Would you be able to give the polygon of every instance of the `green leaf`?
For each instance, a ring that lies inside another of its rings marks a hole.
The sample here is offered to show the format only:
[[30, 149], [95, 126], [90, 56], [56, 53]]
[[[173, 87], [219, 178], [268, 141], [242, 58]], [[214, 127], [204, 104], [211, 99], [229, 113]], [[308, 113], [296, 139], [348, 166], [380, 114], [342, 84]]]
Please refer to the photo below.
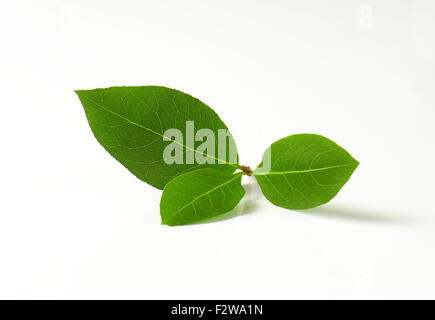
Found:
[[160, 205], [160, 213], [162, 220], [162, 224], [171, 225], [182, 225], [195, 223], [205, 221], [225, 213], [234, 208], [242, 198], [245, 193], [245, 191], [241, 184], [242, 173], [230, 174], [208, 169], [199, 169], [181, 175], [170, 181], [165, 187], [162, 194]]
[[[359, 164], [349, 153], [332, 141], [322, 136], [313, 134], [296, 134], [284, 138], [272, 144], [263, 156], [263, 161], [253, 173], [257, 180], [264, 195], [269, 201], [278, 206], [290, 209], [307, 209], [321, 205], [331, 200], [345, 184]], [[270, 170], [261, 167], [266, 166], [270, 158]]]
[[[86, 90], [77, 90], [76, 92], [84, 108], [91, 129], [99, 143], [117, 160], [140, 179], [161, 190], [171, 179], [180, 174], [199, 168], [210, 168], [229, 173], [234, 172], [237, 167], [238, 157], [235, 150], [236, 160], [230, 162], [230, 152], [226, 152], [225, 158], [216, 156], [218, 147], [218, 138], [214, 143], [216, 155], [199, 148], [203, 142], [188, 138], [188, 133], [186, 127], [187, 121], [194, 121], [194, 132], [202, 128], [210, 129], [217, 138], [219, 129], [229, 130], [215, 112], [199, 100], [189, 95], [173, 89], [155, 86], [143, 86], [141, 87], [114, 87], [102, 89]], [[167, 164], [164, 158], [164, 150], [171, 143], [181, 148], [182, 152], [183, 163]], [[180, 129], [183, 139], [180, 143], [176, 138], [163, 135], [169, 129]], [[196, 156], [200, 155], [210, 163], [200, 164], [196, 161], [187, 161], [188, 154]], [[230, 146], [227, 142], [227, 151]]]

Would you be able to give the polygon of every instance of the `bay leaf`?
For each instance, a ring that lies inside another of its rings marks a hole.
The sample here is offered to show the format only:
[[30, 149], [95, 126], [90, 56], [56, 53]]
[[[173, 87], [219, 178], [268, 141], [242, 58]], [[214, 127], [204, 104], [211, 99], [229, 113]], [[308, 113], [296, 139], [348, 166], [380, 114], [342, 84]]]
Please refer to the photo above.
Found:
[[262, 191], [266, 198], [275, 205], [289, 209], [306, 209], [315, 207], [328, 202], [337, 194], [350, 177], [359, 164], [348, 152], [329, 139], [317, 134], [295, 134], [276, 141], [264, 153], [262, 163], [254, 171], [254, 175], [259, 184]]
[[[227, 127], [213, 110], [199, 100], [187, 94], [174, 89], [156, 86], [146, 86], [134, 87], [113, 87], [101, 89], [85, 90], [77, 90], [76, 92], [84, 108], [90, 126], [94, 135], [100, 144], [117, 160], [138, 178], [161, 190], [172, 179], [178, 175], [199, 168], [211, 168], [223, 172], [233, 173], [237, 168], [238, 155], [231, 160], [230, 146], [236, 147]], [[209, 150], [200, 149], [204, 141], [197, 141], [190, 137], [187, 127], [188, 123], [192, 124], [195, 133], [200, 129], [209, 129], [217, 138], [220, 130], [228, 130], [228, 142], [222, 158], [217, 157], [218, 139], [212, 143], [215, 148], [213, 155]], [[182, 163], [167, 163], [164, 154], [164, 149], [170, 144], [174, 144], [182, 149], [181, 153]], [[182, 135], [181, 143], [173, 137], [164, 136], [168, 129], [178, 129]], [[200, 163], [194, 160], [200, 155], [207, 163]]]
[[198, 169], [178, 176], [165, 185], [162, 195], [160, 205], [160, 213], [162, 220], [162, 224], [173, 226], [176, 225], [183, 225], [201, 222], [216, 217], [229, 211], [237, 205], [244, 195], [245, 191], [241, 184], [242, 173], [231, 174], [209, 169]]

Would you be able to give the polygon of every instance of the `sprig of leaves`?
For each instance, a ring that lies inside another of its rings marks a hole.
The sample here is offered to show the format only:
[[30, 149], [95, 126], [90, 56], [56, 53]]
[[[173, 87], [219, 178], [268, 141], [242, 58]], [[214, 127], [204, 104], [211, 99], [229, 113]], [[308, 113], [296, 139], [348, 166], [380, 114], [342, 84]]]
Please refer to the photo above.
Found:
[[[217, 156], [202, 147], [203, 141], [189, 140], [183, 141], [167, 135], [167, 130], [177, 129], [184, 135], [190, 135], [186, 123], [194, 123], [194, 130], [207, 129], [216, 136], [227, 127], [212, 109], [194, 97], [176, 90], [157, 86], [143, 86], [141, 87], [115, 87], [100, 89], [76, 91], [83, 106], [91, 129], [99, 143], [117, 160], [138, 178], [159, 189], [163, 189], [160, 205], [162, 224], [173, 225], [183, 225], [201, 222], [214, 218], [231, 210], [239, 203], [245, 193], [241, 183], [242, 175], [254, 176], [266, 198], [275, 205], [289, 209], [307, 209], [321, 205], [331, 200], [345, 184], [359, 164], [348, 152], [327, 138], [314, 134], [299, 134], [288, 136], [273, 143], [264, 153], [262, 162], [253, 172], [249, 167], [239, 165], [237, 151], [229, 133], [229, 141], [233, 143], [237, 159], [233, 162], [229, 151]], [[164, 152], [169, 144], [176, 144], [185, 158], [196, 156], [204, 159], [201, 163], [189, 161], [168, 163]], [[217, 141], [208, 141], [215, 149], [219, 148]]]

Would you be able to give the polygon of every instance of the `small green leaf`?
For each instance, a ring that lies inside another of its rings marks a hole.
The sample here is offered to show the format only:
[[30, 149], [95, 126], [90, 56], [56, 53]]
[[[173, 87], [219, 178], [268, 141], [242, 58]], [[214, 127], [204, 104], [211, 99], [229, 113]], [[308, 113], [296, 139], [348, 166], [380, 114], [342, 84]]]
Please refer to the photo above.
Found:
[[[188, 123], [192, 123], [194, 133], [201, 129], [210, 129], [215, 137], [219, 136], [218, 129], [229, 130], [226, 126], [212, 109], [194, 97], [176, 90], [157, 86], [143, 86], [141, 87], [114, 87], [102, 89], [86, 90], [77, 90], [76, 92], [84, 108], [90, 126], [97, 140], [110, 154], [140, 179], [159, 189], [163, 189], [167, 182], [179, 174], [199, 168], [211, 168], [224, 172], [233, 173], [237, 167], [238, 158], [237, 151], [233, 152], [235, 160], [230, 160], [230, 152], [226, 152], [224, 157], [219, 157], [217, 150], [219, 147], [217, 139], [214, 143], [215, 155], [211, 154], [208, 149], [200, 148], [203, 141], [196, 141], [188, 131], [187, 127]], [[168, 164], [164, 155], [164, 151], [168, 145], [176, 143], [176, 147], [181, 148], [182, 163]], [[177, 142], [175, 138], [165, 135], [168, 129], [179, 129], [183, 141]], [[202, 164], [191, 158], [200, 154], [207, 162]], [[229, 132], [228, 139], [235, 145]], [[186, 159], [190, 156], [190, 162]]]
[[162, 224], [171, 225], [185, 225], [205, 221], [225, 213], [234, 208], [242, 198], [245, 193], [245, 191], [241, 184], [242, 173], [230, 174], [208, 169], [199, 169], [178, 176], [169, 182], [165, 187], [162, 194], [160, 205], [160, 213], [162, 220]]
[[[332, 141], [322, 136], [313, 134], [296, 134], [284, 138], [272, 144], [263, 156], [263, 161], [253, 173], [256, 178], [264, 195], [269, 201], [278, 206], [290, 209], [307, 209], [321, 205], [331, 200], [345, 184], [359, 164], [348, 152]], [[266, 167], [270, 161], [270, 168]]]

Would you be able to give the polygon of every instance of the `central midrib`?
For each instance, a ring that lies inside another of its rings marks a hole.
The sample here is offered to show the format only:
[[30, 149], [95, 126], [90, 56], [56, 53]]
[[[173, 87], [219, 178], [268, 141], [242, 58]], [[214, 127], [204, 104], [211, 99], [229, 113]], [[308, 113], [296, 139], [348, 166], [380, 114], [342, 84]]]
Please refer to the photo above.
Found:
[[92, 99], [86, 96], [82, 96], [85, 98], [98, 106], [103, 109], [130, 123], [136, 126], [146, 130], [159, 136], [170, 141], [174, 142], [179, 145], [183, 146], [186, 149], [203, 155], [208, 158], [223, 162], [236, 168], [238, 168], [238, 166], [221, 159], [215, 157], [209, 156], [209, 155], [191, 148], [181, 143], [176, 140], [174, 140], [150, 128], [146, 127], [131, 120], [109, 109]]
[[327, 167], [310, 169], [302, 170], [280, 171], [282, 172], [277, 171], [263, 172], [265, 173], [260, 172], [255, 173], [255, 169], [254, 171], [254, 175], [258, 176], [261, 175], [280, 175], [296, 173], [306, 173], [320, 171], [337, 168], [350, 166], [354, 164], [344, 164], [346, 165], [341, 165], [331, 166]]

